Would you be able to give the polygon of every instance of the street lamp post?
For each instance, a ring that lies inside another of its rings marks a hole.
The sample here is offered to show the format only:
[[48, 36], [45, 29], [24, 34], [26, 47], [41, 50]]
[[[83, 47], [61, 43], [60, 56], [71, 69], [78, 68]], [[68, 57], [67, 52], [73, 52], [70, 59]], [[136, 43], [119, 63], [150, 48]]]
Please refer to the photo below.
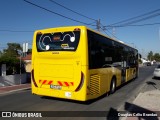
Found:
[[22, 77], [21, 74], [21, 69], [22, 57], [22, 51], [20, 50], [18, 50], [20, 56], [19, 61], [20, 59], [20, 66], [19, 64], [20, 70], [19, 71], [20, 75], [20, 79], [18, 80], [20, 80], [19, 84], [21, 84], [21, 80], [22, 82], [21, 77]]
[[160, 39], [160, 26], [159, 28], [159, 41]]
[[21, 63], [22, 59], [21, 61], [22, 57], [22, 53], [20, 53], [20, 85], [21, 83]]

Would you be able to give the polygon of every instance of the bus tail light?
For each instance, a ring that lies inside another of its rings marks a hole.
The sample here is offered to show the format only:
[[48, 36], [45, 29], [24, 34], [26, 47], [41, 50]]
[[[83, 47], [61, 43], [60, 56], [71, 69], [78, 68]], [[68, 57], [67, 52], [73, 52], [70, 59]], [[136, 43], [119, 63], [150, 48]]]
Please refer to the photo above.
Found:
[[77, 92], [82, 88], [84, 81], [84, 74], [85, 73], [81, 72], [81, 76], [80, 83], [76, 89], [75, 92]]
[[80, 31], [80, 28], [75, 28], [74, 31]]
[[34, 70], [32, 70], [31, 73], [32, 78], [32, 82], [33, 82], [35, 87], [38, 87], [37, 83], [35, 81], [34, 74]]
[[37, 35], [41, 35], [43, 33], [41, 32], [37, 32]]

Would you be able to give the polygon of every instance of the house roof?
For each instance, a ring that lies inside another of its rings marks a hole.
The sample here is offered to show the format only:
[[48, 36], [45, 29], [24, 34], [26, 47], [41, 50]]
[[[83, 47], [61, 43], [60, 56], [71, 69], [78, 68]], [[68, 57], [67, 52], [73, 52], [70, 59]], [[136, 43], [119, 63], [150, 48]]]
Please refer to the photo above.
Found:
[[31, 60], [31, 56], [33, 55], [29, 54], [24, 57], [22, 57], [22, 60]]

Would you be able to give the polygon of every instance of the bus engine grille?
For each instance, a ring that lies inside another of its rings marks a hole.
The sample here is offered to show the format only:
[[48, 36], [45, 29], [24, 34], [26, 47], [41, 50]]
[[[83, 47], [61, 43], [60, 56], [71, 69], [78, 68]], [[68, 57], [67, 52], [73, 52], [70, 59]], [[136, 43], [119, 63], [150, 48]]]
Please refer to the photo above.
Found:
[[91, 75], [90, 78], [90, 93], [91, 95], [95, 95], [100, 93], [100, 76], [98, 75]]

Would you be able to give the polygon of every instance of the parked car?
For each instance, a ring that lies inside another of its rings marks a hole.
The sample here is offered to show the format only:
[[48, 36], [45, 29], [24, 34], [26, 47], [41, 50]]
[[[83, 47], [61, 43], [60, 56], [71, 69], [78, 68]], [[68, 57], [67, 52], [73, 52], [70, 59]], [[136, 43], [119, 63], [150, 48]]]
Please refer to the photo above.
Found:
[[155, 77], [160, 77], [160, 63], [155, 69], [153, 75]]
[[147, 66], [151, 66], [151, 62], [147, 62], [146, 64]]

